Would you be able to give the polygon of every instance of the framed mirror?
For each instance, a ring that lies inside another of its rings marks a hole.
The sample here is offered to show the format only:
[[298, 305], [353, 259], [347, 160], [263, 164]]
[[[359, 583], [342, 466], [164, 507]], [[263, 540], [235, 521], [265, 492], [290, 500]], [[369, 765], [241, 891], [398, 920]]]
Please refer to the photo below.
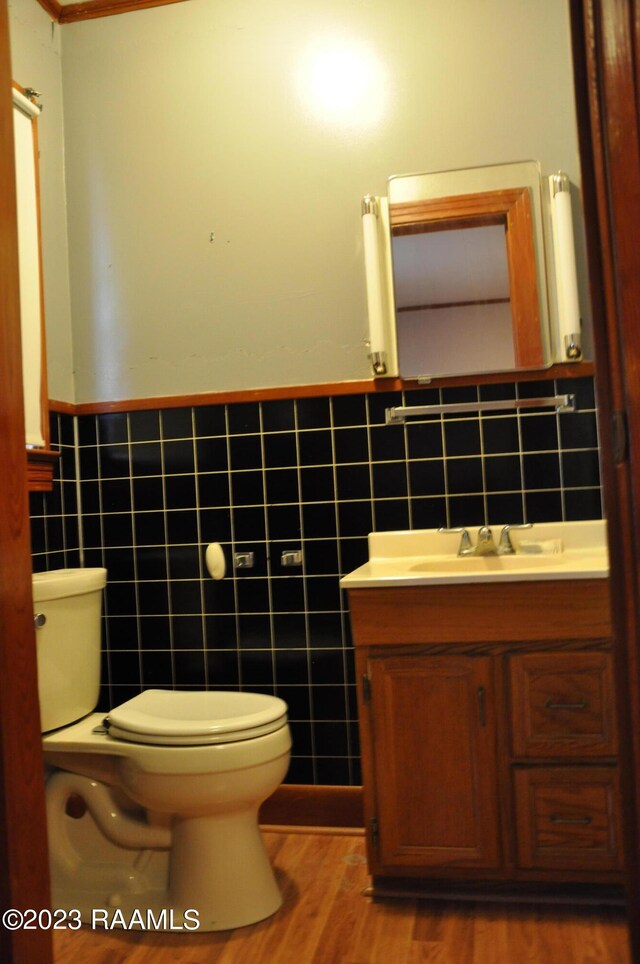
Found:
[[50, 446], [47, 380], [40, 214], [38, 133], [37, 122], [41, 109], [36, 100], [36, 92], [29, 88], [24, 88], [14, 82], [12, 86], [16, 188], [23, 375], [23, 383], [28, 485], [30, 490], [49, 490], [52, 485], [53, 466], [59, 455]]
[[[574, 356], [560, 356], [558, 335], [557, 274], [551, 238], [553, 195], [545, 190], [538, 162], [530, 161], [470, 169], [398, 176], [388, 179], [388, 198], [375, 199], [378, 236], [372, 238], [377, 248], [373, 259], [367, 249], [367, 225], [364, 229], [373, 372], [427, 381], [437, 377], [545, 369], [556, 360], [579, 360], [579, 349]], [[377, 288], [369, 283], [371, 273], [381, 278]], [[579, 318], [569, 326], [579, 330]]]

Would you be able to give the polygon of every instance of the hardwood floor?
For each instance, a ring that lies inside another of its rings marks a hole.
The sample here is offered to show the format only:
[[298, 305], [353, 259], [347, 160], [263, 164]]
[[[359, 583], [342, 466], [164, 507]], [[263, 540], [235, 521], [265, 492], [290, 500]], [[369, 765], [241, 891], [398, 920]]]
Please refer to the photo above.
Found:
[[268, 921], [234, 931], [204, 934], [103, 931], [59, 931], [54, 933], [54, 959], [57, 964], [124, 964], [311, 964], [506, 964], [630, 964], [625, 917], [619, 908], [501, 904], [474, 902], [400, 899], [376, 902], [361, 895], [368, 882], [362, 836], [347, 834], [268, 832], [264, 835], [283, 893], [283, 907]]

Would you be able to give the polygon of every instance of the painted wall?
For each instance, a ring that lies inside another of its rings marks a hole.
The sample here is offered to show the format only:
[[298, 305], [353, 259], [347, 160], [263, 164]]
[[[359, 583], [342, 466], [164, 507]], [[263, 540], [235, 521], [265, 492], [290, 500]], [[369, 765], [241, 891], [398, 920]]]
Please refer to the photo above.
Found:
[[63, 27], [63, 79], [76, 400], [89, 401], [367, 378], [365, 298], [359, 203], [365, 193], [382, 193], [391, 174], [537, 158], [547, 174], [561, 168], [579, 182], [567, 10], [556, 0], [430, 0], [429, 4], [410, 0], [326, 0], [322, 2], [193, 1]]
[[61, 28], [52, 21], [35, 0], [9, 0], [9, 9], [13, 79], [23, 87], [32, 87], [42, 93], [41, 102], [44, 108], [38, 122], [40, 161], [41, 228], [42, 236], [49, 396], [53, 398], [74, 401], [70, 299], [64, 163], [61, 54]]

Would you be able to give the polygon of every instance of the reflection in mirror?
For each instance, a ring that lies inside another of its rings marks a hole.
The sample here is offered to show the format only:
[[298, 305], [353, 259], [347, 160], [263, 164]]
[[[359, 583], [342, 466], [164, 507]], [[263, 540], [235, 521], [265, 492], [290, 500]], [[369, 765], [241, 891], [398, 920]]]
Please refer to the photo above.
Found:
[[[512, 323], [505, 232], [501, 226], [488, 226], [447, 232], [394, 235], [392, 241], [393, 267], [400, 369], [406, 378], [423, 375], [421, 357], [439, 357], [442, 369], [452, 371], [466, 367], [472, 371], [494, 365], [502, 369], [515, 368], [515, 354], [511, 336]], [[460, 264], [466, 265], [462, 277], [453, 268]], [[481, 328], [485, 336], [479, 343], [476, 334]]]
[[[512, 187], [393, 201], [396, 178], [391, 181], [389, 214], [392, 243], [393, 280], [400, 375], [408, 378], [536, 368], [550, 364], [543, 342], [532, 219], [531, 182], [537, 187], [538, 171], [527, 171], [528, 179]], [[409, 292], [422, 288], [428, 296], [422, 301], [414, 301]], [[441, 174], [439, 180], [445, 190], [450, 182]], [[431, 187], [423, 181], [423, 190], [428, 194]], [[408, 238], [412, 253], [407, 256]]]
[[[444, 370], [454, 370], [464, 365], [465, 346], [473, 346], [468, 359], [470, 370], [495, 364], [501, 368], [514, 368], [515, 357], [511, 336], [511, 317], [508, 270], [504, 229], [498, 225], [447, 232], [393, 235], [392, 245], [400, 369], [406, 377], [417, 377], [423, 374], [418, 360], [424, 351], [427, 357], [439, 357]], [[465, 273], [460, 277], [452, 267], [459, 264], [465, 264]], [[475, 335], [481, 327], [486, 336], [478, 345]]]
[[540, 324], [529, 194], [527, 188], [521, 188], [390, 205], [394, 286], [400, 371], [403, 377], [539, 367], [545, 363]]

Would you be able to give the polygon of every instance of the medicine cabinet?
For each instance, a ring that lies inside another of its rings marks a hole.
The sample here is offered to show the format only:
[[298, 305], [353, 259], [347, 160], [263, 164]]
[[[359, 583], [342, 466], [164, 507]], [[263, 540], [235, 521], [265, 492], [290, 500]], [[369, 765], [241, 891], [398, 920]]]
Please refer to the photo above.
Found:
[[44, 304], [41, 248], [37, 121], [40, 111], [34, 90], [14, 84], [12, 88], [15, 156], [19, 262], [24, 406], [28, 471], [28, 486], [30, 490], [46, 490], [51, 488], [54, 463], [58, 456], [50, 447], [44, 316]]
[[581, 360], [580, 323], [568, 177], [542, 178], [538, 162], [529, 161], [471, 169], [390, 177], [387, 197], [363, 199], [363, 221], [370, 333], [370, 356], [374, 373], [428, 381], [435, 377], [544, 369], [556, 362]]

